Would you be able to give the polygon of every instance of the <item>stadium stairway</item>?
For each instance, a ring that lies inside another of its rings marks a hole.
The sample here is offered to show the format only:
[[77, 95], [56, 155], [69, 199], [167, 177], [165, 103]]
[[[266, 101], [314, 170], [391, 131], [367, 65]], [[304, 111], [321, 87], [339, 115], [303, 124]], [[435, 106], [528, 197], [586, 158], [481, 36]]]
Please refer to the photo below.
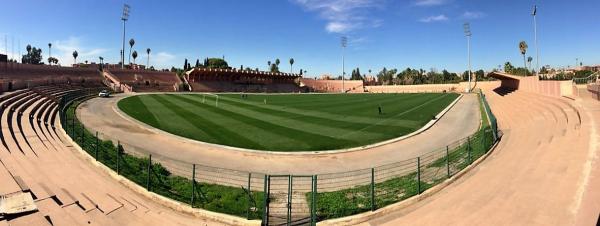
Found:
[[589, 130], [591, 126], [578, 102], [569, 99], [544, 96], [538, 94], [511, 90], [483, 90], [494, 114], [498, 117], [499, 128], [504, 135], [498, 146], [490, 156], [465, 177], [459, 179], [458, 183], [450, 184], [444, 191], [434, 195], [410, 210], [399, 211], [368, 222], [371, 225], [572, 225], [581, 201], [580, 191], [585, 172], [584, 163], [588, 160]]
[[0, 216], [0, 225], [121, 225], [182, 225], [206, 223], [204, 220], [181, 214], [154, 203], [125, 187], [85, 160], [68, 142], [59, 130], [58, 109], [57, 101], [62, 96], [79, 88], [66, 86], [40, 87], [8, 93], [0, 97], [0, 118], [2, 145], [0, 149], [0, 196], [8, 196], [21, 193], [30, 193], [38, 211], [14, 215]]

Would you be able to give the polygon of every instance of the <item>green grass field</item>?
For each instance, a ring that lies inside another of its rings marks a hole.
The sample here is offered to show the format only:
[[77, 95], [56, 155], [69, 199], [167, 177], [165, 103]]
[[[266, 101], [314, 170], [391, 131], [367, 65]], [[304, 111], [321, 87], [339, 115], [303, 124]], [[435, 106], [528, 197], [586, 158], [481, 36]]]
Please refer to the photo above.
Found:
[[[449, 93], [421, 93], [419, 94], [329, 94], [253, 95], [243, 98], [238, 94], [219, 94], [218, 105], [216, 107], [216, 96], [199, 94], [152, 94], [129, 97], [122, 100], [117, 104], [120, 109], [134, 118], [147, 124], [171, 133], [196, 140], [236, 147], [274, 151], [305, 151], [328, 150], [356, 147], [375, 143], [408, 134], [422, 127], [449, 104], [457, 98], [459, 94]], [[379, 115], [378, 106], [382, 106], [383, 114]]]

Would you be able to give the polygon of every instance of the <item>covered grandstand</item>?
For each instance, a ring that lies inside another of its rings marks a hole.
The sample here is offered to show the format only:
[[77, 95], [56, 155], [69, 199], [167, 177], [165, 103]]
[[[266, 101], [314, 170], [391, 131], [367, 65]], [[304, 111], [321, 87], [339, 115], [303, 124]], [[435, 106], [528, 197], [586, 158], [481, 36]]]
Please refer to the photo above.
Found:
[[204, 68], [195, 68], [186, 72], [186, 78], [190, 85], [192, 91], [201, 92], [265, 92], [269, 93], [274, 92], [302, 92], [297, 80], [302, 76], [296, 74], [282, 73], [277, 73], [249, 70], [224, 69]]

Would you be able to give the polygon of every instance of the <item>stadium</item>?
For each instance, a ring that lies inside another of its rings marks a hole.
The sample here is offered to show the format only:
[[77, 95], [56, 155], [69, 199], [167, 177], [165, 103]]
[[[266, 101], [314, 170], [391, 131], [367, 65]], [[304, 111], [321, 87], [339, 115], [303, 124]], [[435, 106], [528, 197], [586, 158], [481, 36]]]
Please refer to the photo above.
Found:
[[[344, 71], [339, 79], [308, 77], [305, 71], [287, 73], [279, 71], [279, 59], [266, 70], [230, 67], [224, 58], [208, 58], [192, 67], [186, 58], [183, 69], [157, 70], [150, 66], [150, 48], [146, 65], [135, 64], [136, 52], [132, 63], [126, 64], [125, 32], [119, 64], [99, 63], [76, 63], [78, 52], [73, 53], [74, 65], [66, 66], [36, 62], [36, 48], [29, 47], [18, 63], [7, 54], [0, 54], [0, 220], [0, 226], [35, 225], [592, 225], [600, 223], [600, 170], [598, 166], [600, 117], [600, 81], [598, 68], [581, 66], [567, 79], [532, 67], [495, 69], [478, 76], [469, 68], [464, 77], [443, 70], [440, 81], [417, 84], [416, 79], [436, 79], [436, 70], [417, 72], [406, 85], [403, 71], [391, 80], [385, 80], [386, 68], [374, 82], [356, 70], [359, 79], [347, 78]], [[124, 5], [122, 18], [124, 27], [129, 15], [129, 5]], [[470, 28], [465, 23], [465, 32], [470, 41]], [[341, 48], [348, 44], [344, 35]]]

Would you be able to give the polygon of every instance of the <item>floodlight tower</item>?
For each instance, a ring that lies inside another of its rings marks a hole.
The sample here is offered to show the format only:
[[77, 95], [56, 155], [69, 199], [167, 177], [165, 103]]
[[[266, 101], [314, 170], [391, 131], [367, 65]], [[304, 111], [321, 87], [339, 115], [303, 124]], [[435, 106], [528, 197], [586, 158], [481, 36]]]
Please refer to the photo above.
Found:
[[128, 19], [130, 10], [130, 6], [128, 4], [124, 4], [121, 20], [123, 21], [123, 37], [122, 41], [121, 60], [121, 69], [124, 69], [124, 57], [125, 39], [125, 26], [126, 22]]
[[344, 82], [345, 78], [345, 49], [347, 46], [347, 38], [346, 36], [342, 36], [341, 39], [341, 46], [343, 51], [342, 56], [342, 67], [343, 71], [342, 78], [342, 92], [345, 92], [345, 86]]
[[467, 92], [471, 92], [471, 76], [472, 78], [471, 71], [471, 58], [470, 43], [471, 37], [472, 35], [470, 27], [470, 23], [466, 22], [468, 23], [464, 23], [463, 28], [464, 28], [464, 32], [467, 38], [468, 50], [468, 71], [469, 83]]
[[536, 52], [536, 75], [540, 76], [539, 75], [539, 69], [540, 71], [539, 64], [539, 51], [537, 37], [537, 23], [536, 19], [537, 11], [537, 5], [534, 5], [534, 7], [532, 13], [534, 25], [534, 37]]

